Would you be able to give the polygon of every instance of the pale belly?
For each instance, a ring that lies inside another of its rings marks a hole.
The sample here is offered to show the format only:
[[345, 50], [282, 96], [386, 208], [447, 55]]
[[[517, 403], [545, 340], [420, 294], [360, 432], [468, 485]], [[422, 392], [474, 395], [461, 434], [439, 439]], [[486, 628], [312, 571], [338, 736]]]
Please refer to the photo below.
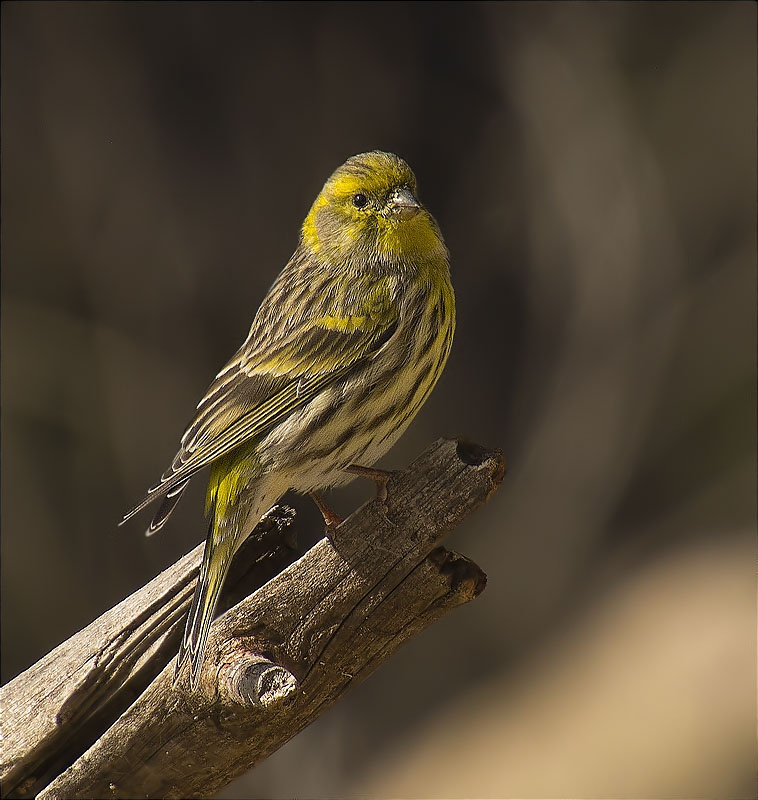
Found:
[[432, 389], [440, 370], [436, 361], [420, 359], [418, 369], [404, 374], [402, 380], [391, 381], [381, 393], [362, 398], [355, 388], [361, 385], [362, 379], [327, 388], [305, 407], [273, 429], [261, 442], [258, 452], [265, 473], [277, 473], [287, 476], [288, 488], [303, 492], [344, 485], [355, 478], [344, 470], [349, 465], [371, 466], [389, 450], [406, 429]]
[[[454, 325], [451, 319], [441, 336], [445, 345], [432, 347], [420, 337], [412, 337], [412, 353], [401, 349], [387, 353], [382, 361], [367, 365], [365, 372], [326, 388], [305, 406], [292, 414], [267, 433], [255, 449], [263, 472], [255, 482], [269, 505], [260, 508], [261, 515], [289, 489], [304, 493], [347, 484], [356, 476], [344, 470], [350, 465], [371, 466], [392, 447], [408, 426], [434, 387], [447, 359]], [[375, 391], [365, 392], [366, 386], [382, 386]]]

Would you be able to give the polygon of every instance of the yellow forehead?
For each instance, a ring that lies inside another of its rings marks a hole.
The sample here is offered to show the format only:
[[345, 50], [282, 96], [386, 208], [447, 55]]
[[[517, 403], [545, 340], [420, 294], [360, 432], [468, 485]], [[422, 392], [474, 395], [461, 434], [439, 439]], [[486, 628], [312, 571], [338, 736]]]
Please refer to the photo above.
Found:
[[407, 163], [394, 154], [374, 151], [352, 157], [334, 172], [324, 187], [325, 191], [339, 198], [351, 196], [360, 191], [372, 194], [378, 194], [395, 187], [407, 185], [414, 191], [416, 187], [415, 176]]

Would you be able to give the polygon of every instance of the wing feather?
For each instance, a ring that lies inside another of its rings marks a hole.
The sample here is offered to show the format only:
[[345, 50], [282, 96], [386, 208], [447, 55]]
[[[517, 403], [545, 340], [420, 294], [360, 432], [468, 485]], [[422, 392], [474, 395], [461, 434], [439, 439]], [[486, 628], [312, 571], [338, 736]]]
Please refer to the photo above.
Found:
[[[265, 432], [316, 396], [324, 388], [375, 356], [397, 329], [400, 313], [395, 284], [389, 285], [385, 277], [362, 287], [351, 286], [351, 293], [341, 292], [335, 276], [307, 276], [312, 285], [303, 287], [304, 274], [293, 269], [294, 259], [276, 281], [257, 313], [246, 342], [217, 376], [198, 406], [197, 413], [182, 436], [180, 449], [158, 483], [151, 487], [143, 500], [124, 516], [123, 523], [155, 499], [186, 483], [196, 472], [253, 437]], [[294, 294], [307, 299], [294, 306], [288, 303], [288, 297]], [[298, 308], [300, 315], [286, 318], [282, 308]]]

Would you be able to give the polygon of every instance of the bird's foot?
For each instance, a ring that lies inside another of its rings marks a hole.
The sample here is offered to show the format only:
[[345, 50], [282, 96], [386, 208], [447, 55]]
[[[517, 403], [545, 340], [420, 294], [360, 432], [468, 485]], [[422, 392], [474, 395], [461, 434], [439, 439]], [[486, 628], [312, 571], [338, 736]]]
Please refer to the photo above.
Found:
[[318, 494], [314, 492], [310, 492], [309, 494], [321, 513], [325, 524], [325, 534], [328, 540], [333, 543], [332, 539], [332, 535], [337, 526], [343, 522], [342, 518], [332, 510]]
[[377, 498], [382, 502], [386, 501], [387, 497], [387, 482], [393, 477], [394, 472], [371, 467], [366, 467], [355, 464], [351, 464], [344, 469], [346, 471], [374, 481], [377, 487]]

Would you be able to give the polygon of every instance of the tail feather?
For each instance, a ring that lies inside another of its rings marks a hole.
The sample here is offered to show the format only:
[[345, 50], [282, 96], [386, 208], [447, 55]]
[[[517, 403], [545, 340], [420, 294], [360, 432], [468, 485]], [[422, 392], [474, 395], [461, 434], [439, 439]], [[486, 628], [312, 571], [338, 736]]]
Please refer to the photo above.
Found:
[[210, 521], [199, 578], [195, 590], [176, 664], [174, 679], [176, 681], [185, 661], [190, 661], [190, 684], [193, 689], [197, 684], [211, 626], [220, 594], [235, 552], [261, 518], [264, 511], [283, 494], [283, 486], [259, 480], [259, 463], [245, 450], [214, 464], [209, 478], [207, 511]]
[[214, 616], [220, 593], [235, 551], [232, 541], [219, 541], [211, 520], [211, 528], [206, 543], [200, 574], [193, 598], [175, 667], [174, 682], [177, 680], [183, 663], [188, 659], [190, 663], [190, 684], [193, 689], [197, 683], [210, 629]]

